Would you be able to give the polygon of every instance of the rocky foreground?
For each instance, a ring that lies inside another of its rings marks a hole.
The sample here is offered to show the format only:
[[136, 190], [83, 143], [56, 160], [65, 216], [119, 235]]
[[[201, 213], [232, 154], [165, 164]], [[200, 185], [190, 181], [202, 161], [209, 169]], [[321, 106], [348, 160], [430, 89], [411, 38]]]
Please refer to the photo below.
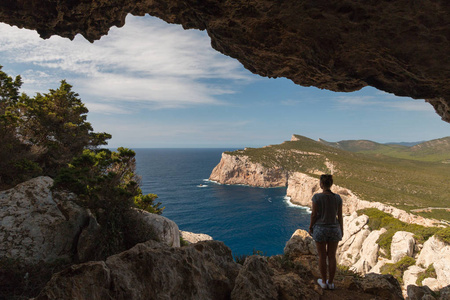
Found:
[[[128, 217], [135, 230], [130, 232], [135, 237], [136, 245], [127, 250], [102, 260], [92, 261], [88, 258], [95, 253], [97, 222], [90, 212], [74, 204], [74, 195], [58, 193], [51, 191], [52, 180], [47, 177], [39, 177], [0, 193], [0, 258], [2, 262], [10, 260], [25, 262], [29, 265], [65, 260], [70, 265], [54, 275], [34, 299], [241, 299], [403, 299], [402, 287], [393, 276], [373, 273], [372, 269], [377, 267], [378, 257], [374, 256], [378, 249], [373, 237], [378, 232], [367, 232], [367, 216], [351, 215], [345, 219], [345, 238], [340, 248], [339, 259], [346, 265], [359, 266], [365, 275], [361, 276], [351, 271], [339, 270], [336, 278], [337, 290], [331, 291], [320, 289], [316, 283], [319, 273], [317, 267], [317, 255], [314, 242], [305, 230], [297, 230], [287, 243], [283, 255], [269, 257], [249, 256], [242, 265], [234, 261], [230, 249], [221, 242], [209, 240], [208, 236], [182, 232], [183, 237], [191, 244], [180, 247], [180, 232], [177, 225], [164, 217], [140, 211], [133, 211]], [[435, 265], [437, 278], [432, 279], [436, 293], [429, 288], [414, 285], [414, 275], [409, 279], [404, 278], [405, 286], [403, 293], [410, 299], [450, 299], [450, 285], [443, 286], [449, 279], [448, 266], [450, 247], [433, 237], [421, 246], [410, 242], [409, 238], [405, 237], [394, 243], [391, 250], [393, 259], [410, 255], [417, 256], [419, 264], [410, 273], [431, 263]], [[0, 276], [5, 276], [4, 271], [0, 269]]]

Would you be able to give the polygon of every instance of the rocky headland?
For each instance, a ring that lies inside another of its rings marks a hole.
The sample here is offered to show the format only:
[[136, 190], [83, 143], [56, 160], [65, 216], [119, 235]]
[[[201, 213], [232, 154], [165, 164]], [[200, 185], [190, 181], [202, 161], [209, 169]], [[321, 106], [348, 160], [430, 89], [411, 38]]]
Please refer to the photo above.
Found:
[[[439, 220], [427, 218], [407, 212], [392, 205], [375, 201], [369, 201], [362, 199], [351, 190], [335, 184], [332, 190], [343, 198], [344, 225], [344, 238], [338, 248], [338, 263], [361, 275], [385, 273], [390, 265], [394, 266], [407, 256], [412, 259], [399, 276], [404, 296], [413, 293], [414, 287], [422, 285], [435, 292], [450, 285], [450, 268], [446, 266], [450, 260], [450, 246], [434, 235], [424, 242], [410, 232], [399, 230], [391, 237], [390, 254], [386, 254], [377, 241], [386, 231], [385, 227], [378, 230], [371, 230], [369, 226], [369, 216], [355, 213], [364, 209], [373, 208], [388, 214], [405, 223], [419, 225], [427, 227], [447, 226]], [[220, 162], [213, 170], [210, 179], [225, 184], [245, 184], [250, 186], [269, 187], [287, 187], [287, 195], [292, 203], [310, 208], [312, 196], [320, 191], [319, 180], [315, 174], [322, 173], [340, 173], [334, 162], [323, 158], [321, 170], [308, 167], [308, 173], [284, 169], [281, 163], [264, 163], [263, 159], [256, 160], [248, 155], [242, 150], [235, 153], [224, 153]], [[312, 157], [323, 154], [304, 151], [300, 155]], [[434, 270], [433, 277], [423, 276], [430, 267]], [[305, 239], [307, 234], [303, 233], [300, 238], [294, 234], [291, 240]], [[294, 135], [292, 141], [296, 142], [302, 139]], [[270, 156], [258, 153], [257, 158]], [[313, 246], [308, 251], [314, 252]], [[280, 152], [278, 148], [273, 152]]]

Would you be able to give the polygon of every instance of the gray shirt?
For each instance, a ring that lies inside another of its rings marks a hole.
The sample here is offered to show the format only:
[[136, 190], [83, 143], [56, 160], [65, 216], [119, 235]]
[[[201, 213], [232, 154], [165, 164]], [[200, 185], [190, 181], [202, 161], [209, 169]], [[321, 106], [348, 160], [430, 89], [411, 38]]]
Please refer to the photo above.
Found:
[[317, 220], [315, 224], [320, 225], [332, 226], [334, 225], [338, 226], [339, 224], [337, 217], [339, 207], [342, 207], [342, 198], [337, 194], [330, 194], [318, 193], [313, 196], [312, 201], [316, 205], [317, 211]]

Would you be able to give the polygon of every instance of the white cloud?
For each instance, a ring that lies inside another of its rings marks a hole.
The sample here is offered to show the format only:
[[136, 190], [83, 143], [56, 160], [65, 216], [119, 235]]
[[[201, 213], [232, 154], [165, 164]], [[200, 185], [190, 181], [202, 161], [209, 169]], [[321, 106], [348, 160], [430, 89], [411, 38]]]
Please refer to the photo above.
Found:
[[[336, 100], [339, 108], [344, 109], [360, 109], [361, 106], [372, 106], [380, 108], [385, 108], [401, 110], [406, 111], [414, 111], [433, 112], [433, 108], [427, 103], [423, 100], [416, 100], [409, 98], [404, 97], [402, 98], [396, 97], [391, 94], [386, 93], [382, 92], [383, 93], [376, 93], [376, 96], [350, 96], [352, 95], [336, 97]], [[406, 100], [398, 100], [400, 99], [408, 99]]]
[[161, 20], [151, 17], [138, 17], [128, 16], [124, 28], [112, 28], [107, 36], [91, 44], [79, 35], [72, 41], [56, 36], [46, 40], [39, 38], [36, 32], [0, 24], [0, 55], [9, 62], [19, 65], [23, 69], [24, 91], [31, 94], [37, 91], [44, 92], [51, 86], [55, 87], [62, 78], [74, 85], [74, 90], [80, 94], [86, 103], [96, 103], [100, 100], [109, 102], [109, 112], [114, 111], [112, 104], [114, 100], [119, 107], [123, 101], [129, 102], [146, 103], [149, 108], [159, 108], [182, 107], [201, 104], [223, 104], [216, 96], [235, 92], [235, 87], [226, 86], [220, 82], [231, 80], [239, 84], [251, 82], [250, 74], [243, 69], [238, 62], [217, 52], [210, 47], [210, 40], [204, 32], [190, 30], [186, 31], [180, 26], [167, 24]]

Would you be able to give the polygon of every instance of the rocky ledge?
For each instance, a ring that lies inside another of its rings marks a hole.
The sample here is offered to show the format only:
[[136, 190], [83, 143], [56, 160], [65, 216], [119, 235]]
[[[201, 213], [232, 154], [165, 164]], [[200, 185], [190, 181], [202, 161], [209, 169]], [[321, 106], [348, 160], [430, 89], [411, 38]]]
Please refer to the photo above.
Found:
[[[380, 232], [367, 230], [368, 217], [354, 214], [345, 218], [345, 238], [339, 248], [339, 263], [349, 266], [364, 277], [351, 272], [339, 270], [336, 278], [337, 290], [331, 291], [320, 289], [315, 282], [319, 275], [316, 249], [313, 241], [306, 231], [298, 229], [287, 243], [283, 255], [268, 257], [248, 256], [242, 266], [234, 261], [230, 249], [221, 242], [209, 240], [209, 236], [182, 232], [183, 236], [190, 241], [191, 245], [179, 247], [179, 230], [175, 223], [163, 217], [136, 210], [129, 211], [128, 221], [133, 230], [129, 233], [137, 243], [134, 247], [103, 260], [89, 261], [98, 244], [95, 237], [99, 226], [91, 212], [75, 205], [73, 194], [56, 194], [51, 190], [52, 180], [47, 177], [39, 177], [0, 193], [0, 239], [1, 243], [0, 262], [9, 261], [25, 262], [29, 265], [64, 259], [71, 265], [55, 274], [35, 299], [137, 299], [229, 299], [236, 300], [278, 299], [282, 300], [295, 299], [403, 299], [401, 286], [394, 277], [375, 273], [386, 260], [378, 256], [379, 250], [376, 240]], [[406, 256], [416, 257], [417, 263], [409, 268], [403, 276], [405, 292], [411, 300], [426, 299], [447, 299], [450, 294], [448, 261], [450, 253], [450, 247], [433, 236], [421, 246], [409, 233], [400, 232], [396, 234], [391, 247], [392, 262]], [[414, 284], [418, 274], [433, 263], [437, 276], [422, 280], [427, 287], [419, 287]], [[0, 269], [0, 298], [3, 292], [5, 270]], [[436, 297], [432, 290], [440, 292], [440, 297]]]
[[325, 1], [309, 0], [304, 1], [290, 0], [281, 3], [268, 0], [249, 1], [245, 0], [224, 1], [210, 0], [203, 1], [185, 0], [126, 0], [114, 2], [104, 0], [84, 1], [60, 0], [32, 0], [14, 1], [9, 0], [0, 2], [0, 21], [13, 25], [37, 30], [42, 37], [47, 38], [54, 34], [71, 38], [80, 33], [91, 42], [107, 34], [112, 26], [123, 26], [128, 13], [141, 16], [148, 14], [159, 17], [169, 23], [181, 24], [185, 29], [193, 28], [207, 31], [213, 48], [240, 61], [244, 67], [261, 76], [289, 78], [297, 84], [344, 92], [354, 91], [368, 85], [399, 96], [408, 96], [418, 99], [427, 99], [444, 121], [450, 122], [450, 37], [450, 6], [448, 0], [398, 1], [356, 1], [334, 0]]

